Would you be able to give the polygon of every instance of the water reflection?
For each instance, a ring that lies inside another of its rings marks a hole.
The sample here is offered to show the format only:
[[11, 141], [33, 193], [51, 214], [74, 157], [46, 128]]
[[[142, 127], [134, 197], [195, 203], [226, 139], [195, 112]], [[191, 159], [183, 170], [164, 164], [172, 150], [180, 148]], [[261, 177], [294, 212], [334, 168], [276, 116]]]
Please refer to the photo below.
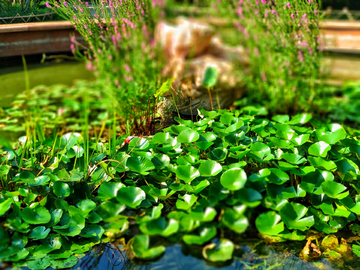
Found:
[[284, 243], [273, 245], [267, 245], [263, 242], [258, 242], [249, 244], [237, 246], [235, 251], [233, 260], [223, 263], [213, 263], [203, 259], [201, 253], [201, 247], [196, 247], [178, 244], [167, 247], [166, 252], [158, 260], [149, 262], [133, 259], [131, 259], [131, 254], [121, 245], [117, 246], [110, 244], [103, 244], [97, 247], [81, 259], [72, 269], [105, 269], [128, 270], [133, 269], [140, 270], [203, 270], [222, 269], [226, 270], [249, 269], [268, 269], [287, 270], [338, 269], [329, 263], [325, 258], [317, 262], [306, 262], [300, 259], [299, 255], [304, 243]]

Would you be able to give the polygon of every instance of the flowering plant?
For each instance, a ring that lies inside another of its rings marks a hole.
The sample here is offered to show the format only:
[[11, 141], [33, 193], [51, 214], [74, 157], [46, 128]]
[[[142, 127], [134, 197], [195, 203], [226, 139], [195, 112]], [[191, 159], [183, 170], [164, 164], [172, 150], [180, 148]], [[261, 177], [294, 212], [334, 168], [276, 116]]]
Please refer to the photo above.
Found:
[[319, 35], [318, 3], [314, 0], [290, 0], [286, 1], [272, 0], [239, 0], [235, 1], [221, 0], [216, 6], [218, 12], [224, 16], [230, 16], [234, 27], [242, 35], [237, 35], [237, 41], [243, 45], [250, 57], [251, 74], [244, 76], [248, 88], [250, 100], [262, 103], [274, 112], [294, 113], [299, 110], [309, 111], [315, 98], [318, 94], [320, 74], [321, 49]]
[[[156, 103], [154, 94], [160, 83], [161, 59], [158, 54], [153, 38], [153, 34], [155, 27], [155, 20], [158, 16], [156, 7], [162, 1], [140, 0], [109, 0], [93, 1], [89, 4], [80, 0], [61, 0], [60, 3], [54, 2], [57, 12], [62, 16], [73, 23], [78, 32], [83, 36], [87, 43], [86, 60], [88, 69], [94, 70], [97, 82], [102, 91], [108, 99], [109, 108], [118, 115], [122, 123], [127, 122], [128, 129], [134, 126], [134, 121], [148, 119], [153, 114]], [[74, 41], [71, 48], [74, 53], [79, 53], [78, 46]]]

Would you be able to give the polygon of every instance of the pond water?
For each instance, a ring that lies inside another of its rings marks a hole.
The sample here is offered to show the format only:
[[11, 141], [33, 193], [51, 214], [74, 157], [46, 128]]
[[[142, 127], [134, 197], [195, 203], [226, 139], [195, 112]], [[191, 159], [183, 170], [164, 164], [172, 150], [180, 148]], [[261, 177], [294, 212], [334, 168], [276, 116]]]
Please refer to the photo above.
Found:
[[[28, 64], [28, 69], [30, 88], [40, 84], [45, 85], [61, 84], [70, 85], [77, 79], [92, 79], [93, 77], [92, 73], [85, 68], [85, 64], [83, 62], [71, 61], [63, 61], [61, 62], [50, 62], [42, 64], [36, 63]], [[14, 99], [15, 95], [20, 93], [26, 89], [25, 82], [25, 75], [23, 67], [19, 66], [20, 67], [0, 68], [0, 80], [1, 84], [0, 89], [0, 106], [9, 105], [12, 100]]]

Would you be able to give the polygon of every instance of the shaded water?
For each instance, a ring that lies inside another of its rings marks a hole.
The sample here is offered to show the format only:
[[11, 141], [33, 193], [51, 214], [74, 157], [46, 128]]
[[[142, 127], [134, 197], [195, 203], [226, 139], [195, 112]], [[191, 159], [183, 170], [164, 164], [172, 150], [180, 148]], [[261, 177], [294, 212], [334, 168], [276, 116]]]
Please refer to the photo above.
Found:
[[[48, 85], [59, 84], [72, 85], [75, 79], [92, 79], [93, 77], [92, 73], [85, 68], [85, 64], [83, 62], [69, 61], [64, 61], [59, 63], [55, 62], [40, 64], [41, 63], [28, 64], [28, 69], [30, 88], [31, 88], [37, 85]], [[20, 67], [0, 68], [0, 107], [2, 106], [9, 105], [16, 95], [22, 92], [26, 89], [24, 68], [21, 65]]]

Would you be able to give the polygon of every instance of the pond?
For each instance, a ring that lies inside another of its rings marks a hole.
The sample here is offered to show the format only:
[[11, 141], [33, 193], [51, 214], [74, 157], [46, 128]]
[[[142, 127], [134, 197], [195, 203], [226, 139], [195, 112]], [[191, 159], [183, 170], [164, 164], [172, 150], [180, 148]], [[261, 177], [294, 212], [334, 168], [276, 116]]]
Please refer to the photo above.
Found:
[[[94, 76], [85, 68], [84, 62], [68, 61], [63, 61], [61, 62], [50, 62], [42, 64], [38, 63], [34, 63], [28, 64], [28, 68], [30, 87], [31, 88], [37, 85], [48, 85], [59, 84], [72, 85], [75, 79], [90, 79]], [[24, 70], [22, 66], [6, 68], [0, 69], [0, 79], [1, 83], [0, 96], [0, 107], [7, 105], [14, 99], [15, 95], [20, 93], [25, 90], [25, 77]]]

